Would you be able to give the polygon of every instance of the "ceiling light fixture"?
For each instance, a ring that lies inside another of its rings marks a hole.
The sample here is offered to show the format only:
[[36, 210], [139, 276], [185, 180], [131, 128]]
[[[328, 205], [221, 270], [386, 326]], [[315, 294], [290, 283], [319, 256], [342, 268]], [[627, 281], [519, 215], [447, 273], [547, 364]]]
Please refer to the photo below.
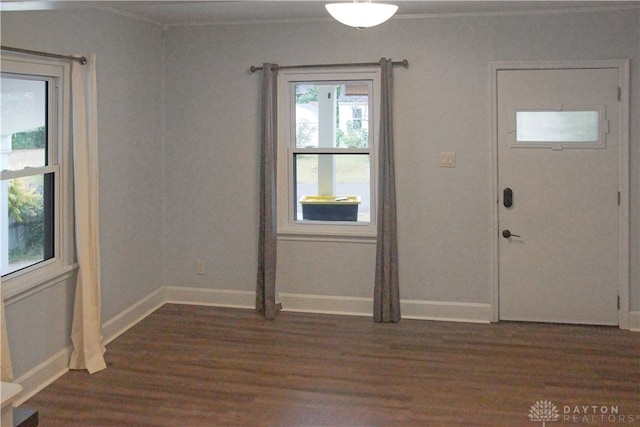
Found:
[[338, 21], [346, 25], [360, 29], [378, 25], [388, 20], [394, 15], [399, 6], [389, 4], [377, 3], [372, 3], [371, 0], [361, 1], [355, 0], [351, 3], [332, 3], [324, 5], [328, 12]]

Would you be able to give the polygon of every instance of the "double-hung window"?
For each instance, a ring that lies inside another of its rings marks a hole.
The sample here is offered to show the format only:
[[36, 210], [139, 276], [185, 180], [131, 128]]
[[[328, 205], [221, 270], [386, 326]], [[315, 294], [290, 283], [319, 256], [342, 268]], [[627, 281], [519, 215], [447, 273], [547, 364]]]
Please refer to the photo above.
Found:
[[379, 82], [379, 70], [375, 69], [307, 72], [284, 70], [279, 74], [278, 196], [278, 231], [281, 236], [292, 235], [357, 236], [362, 237], [375, 236], [376, 179], [377, 173], [376, 149], [378, 124]]
[[5, 290], [7, 286], [15, 292], [47, 279], [69, 264], [69, 237], [70, 229], [62, 218], [70, 218], [68, 202], [69, 192], [65, 185], [67, 181], [68, 133], [68, 96], [64, 94], [68, 85], [69, 65], [60, 63], [4, 57], [1, 65], [0, 96], [1, 121], [0, 170], [0, 269]]

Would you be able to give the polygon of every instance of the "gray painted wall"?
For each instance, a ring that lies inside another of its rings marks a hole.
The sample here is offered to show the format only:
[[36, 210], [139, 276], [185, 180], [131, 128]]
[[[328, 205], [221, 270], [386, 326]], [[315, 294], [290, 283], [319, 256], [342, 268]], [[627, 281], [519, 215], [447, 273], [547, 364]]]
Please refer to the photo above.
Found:
[[[283, 64], [376, 61], [382, 56], [410, 60], [410, 69], [396, 69], [395, 90], [396, 146], [401, 294], [403, 299], [488, 304], [491, 296], [492, 194], [491, 152], [490, 61], [632, 58], [631, 154], [631, 310], [640, 310], [640, 49], [640, 17], [637, 11], [427, 18], [416, 20], [393, 20], [377, 28], [357, 31], [332, 22], [174, 27], [165, 32], [150, 24], [104, 11], [67, 11], [2, 13], [2, 44], [55, 52], [97, 52], [98, 62], [103, 322], [111, 319], [163, 285], [253, 292], [256, 272], [259, 115], [259, 76], [248, 73], [248, 67], [267, 61]], [[280, 245], [279, 284], [281, 292], [371, 298], [375, 246], [370, 244], [301, 242], [286, 241]], [[64, 283], [6, 307], [16, 377], [68, 346], [72, 284]], [[457, 168], [445, 169], [437, 167], [441, 151], [457, 152]], [[195, 275], [195, 262], [205, 260], [207, 275]]]
[[[166, 151], [168, 167], [166, 173], [165, 284], [251, 291], [255, 287], [259, 119], [259, 75], [249, 75], [247, 67], [267, 62], [294, 64], [375, 61], [382, 56], [410, 60], [410, 68], [395, 71], [395, 117], [401, 298], [414, 300], [483, 303], [491, 303], [492, 185], [490, 61], [633, 58], [632, 155], [632, 308], [640, 308], [639, 276], [638, 101], [639, 16], [636, 10], [599, 13], [547, 14], [524, 16], [443, 17], [414, 20], [395, 20], [362, 32], [331, 22], [184, 27], [167, 32], [167, 109]], [[369, 245], [285, 241], [279, 244], [278, 283], [279, 292], [357, 297], [371, 297], [375, 248]], [[457, 152], [457, 167], [451, 170], [437, 167], [441, 151]], [[205, 259], [212, 273], [207, 276], [195, 276], [195, 259]]]

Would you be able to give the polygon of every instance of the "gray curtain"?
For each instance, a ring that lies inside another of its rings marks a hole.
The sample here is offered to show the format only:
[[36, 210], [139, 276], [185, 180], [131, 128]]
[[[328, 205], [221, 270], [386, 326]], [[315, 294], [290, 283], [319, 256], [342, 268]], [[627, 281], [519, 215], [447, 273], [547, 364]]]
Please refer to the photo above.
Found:
[[381, 114], [380, 119], [378, 185], [377, 234], [376, 267], [374, 293], [374, 321], [379, 323], [398, 322], [400, 318], [400, 305], [398, 271], [396, 203], [393, 143], [392, 85], [393, 69], [392, 59], [381, 58], [380, 62], [382, 75], [381, 80]]
[[276, 204], [277, 130], [277, 83], [278, 65], [266, 63], [263, 66], [262, 93], [262, 123], [260, 171], [259, 242], [256, 303], [256, 310], [267, 319], [275, 319], [279, 307], [275, 302], [276, 262], [277, 237], [276, 232], [277, 217]]

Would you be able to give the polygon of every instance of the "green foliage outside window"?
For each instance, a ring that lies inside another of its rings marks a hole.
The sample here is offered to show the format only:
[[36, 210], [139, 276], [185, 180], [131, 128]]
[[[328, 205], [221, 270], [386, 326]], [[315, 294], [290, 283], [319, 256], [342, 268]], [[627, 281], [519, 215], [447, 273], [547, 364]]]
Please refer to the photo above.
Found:
[[336, 133], [337, 146], [340, 147], [359, 148], [363, 148], [368, 146], [368, 130], [364, 128], [360, 127], [360, 128], [353, 126], [352, 121], [347, 121], [346, 132], [339, 128]]
[[31, 183], [25, 183], [23, 178], [9, 181], [8, 190], [8, 210], [10, 222], [10, 227], [15, 226], [20, 227], [23, 231], [22, 243], [19, 247], [9, 248], [9, 263], [15, 263], [27, 260], [42, 258], [44, 237], [44, 213], [42, 189], [42, 183], [40, 178]]
[[10, 180], [8, 188], [8, 203], [9, 217], [18, 223], [24, 223], [41, 215], [42, 208], [42, 204], [40, 203], [42, 196], [38, 194], [35, 190], [29, 188], [23, 184], [18, 180]]
[[16, 150], [21, 149], [41, 149], [46, 147], [46, 126], [40, 127], [22, 132], [16, 133], [12, 135], [12, 149]]
[[318, 102], [318, 90], [317, 86], [312, 86], [305, 91], [296, 93], [296, 104], [306, 104], [312, 102]]

